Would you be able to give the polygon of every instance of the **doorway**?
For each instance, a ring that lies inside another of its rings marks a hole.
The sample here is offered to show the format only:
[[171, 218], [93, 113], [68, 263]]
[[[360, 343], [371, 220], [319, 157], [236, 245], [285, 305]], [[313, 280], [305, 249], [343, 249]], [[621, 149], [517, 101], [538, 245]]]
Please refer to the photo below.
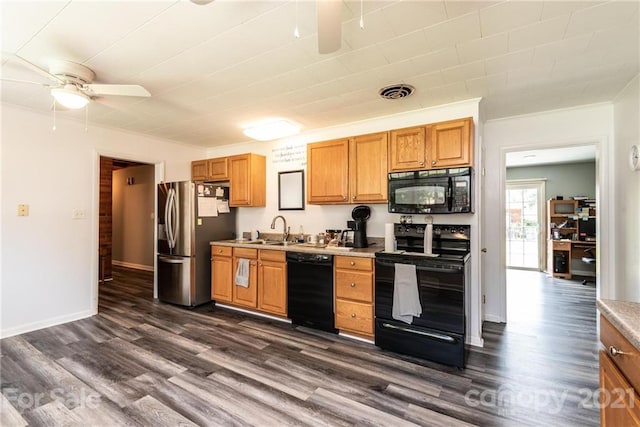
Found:
[[154, 178], [154, 165], [109, 157], [100, 156], [99, 187], [98, 262], [99, 284], [113, 280], [113, 265], [122, 266], [137, 269], [153, 271], [153, 233], [155, 185]]
[[545, 218], [544, 211], [545, 180], [538, 180], [524, 181], [518, 180], [516, 181], [507, 181], [505, 198], [506, 202], [506, 264], [507, 268], [527, 269], [540, 271], [544, 269], [544, 241], [543, 234]]

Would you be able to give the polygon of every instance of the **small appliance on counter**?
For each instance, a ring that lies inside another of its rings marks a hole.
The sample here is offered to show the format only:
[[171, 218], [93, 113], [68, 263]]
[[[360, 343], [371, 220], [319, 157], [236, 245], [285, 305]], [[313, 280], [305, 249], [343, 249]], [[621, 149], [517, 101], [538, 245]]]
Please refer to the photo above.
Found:
[[366, 224], [371, 215], [371, 211], [369, 207], [365, 205], [358, 205], [352, 211], [352, 215], [353, 221], [347, 221], [347, 225], [353, 232], [353, 241], [352, 246], [355, 248], [367, 248], [368, 244], [366, 230]]

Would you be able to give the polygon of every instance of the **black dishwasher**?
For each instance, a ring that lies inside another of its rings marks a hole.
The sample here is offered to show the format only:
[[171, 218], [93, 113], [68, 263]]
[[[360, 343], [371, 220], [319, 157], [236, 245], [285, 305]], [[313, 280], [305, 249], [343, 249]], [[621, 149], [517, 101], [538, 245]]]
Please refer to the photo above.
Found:
[[334, 300], [333, 292], [333, 255], [296, 252], [287, 252], [288, 306], [288, 316], [294, 324], [336, 333], [334, 322], [333, 304]]

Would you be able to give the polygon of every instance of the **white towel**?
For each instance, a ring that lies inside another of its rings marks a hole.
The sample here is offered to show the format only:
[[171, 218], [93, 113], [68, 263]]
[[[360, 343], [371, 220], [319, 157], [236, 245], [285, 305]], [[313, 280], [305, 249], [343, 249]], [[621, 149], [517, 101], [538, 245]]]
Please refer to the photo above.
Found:
[[249, 260], [241, 258], [238, 262], [238, 265], [235, 278], [235, 284], [242, 287], [249, 288]]
[[401, 264], [395, 263], [394, 290], [392, 312], [392, 317], [397, 320], [410, 324], [413, 322], [413, 316], [420, 316], [422, 309], [420, 302], [418, 288], [416, 270], [416, 266], [409, 264]]

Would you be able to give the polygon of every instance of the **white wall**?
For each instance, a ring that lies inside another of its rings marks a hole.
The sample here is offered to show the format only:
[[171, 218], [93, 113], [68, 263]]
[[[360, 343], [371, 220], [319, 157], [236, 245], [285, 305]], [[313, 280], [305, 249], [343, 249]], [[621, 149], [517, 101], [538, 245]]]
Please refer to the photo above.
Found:
[[617, 274], [615, 286], [615, 295], [616, 299], [640, 302], [640, 171], [633, 172], [628, 165], [628, 155], [631, 145], [635, 144], [640, 146], [640, 100], [639, 75], [618, 95], [614, 102], [615, 161], [616, 165], [614, 176], [616, 192], [616, 199], [614, 217], [616, 226], [615, 233], [619, 237], [616, 244], [617, 264]]
[[[96, 312], [97, 303], [98, 165], [99, 155], [164, 165], [166, 180], [182, 180], [190, 178], [190, 161], [205, 156], [205, 149], [193, 148], [162, 140], [105, 128], [90, 126], [85, 132], [84, 123], [65, 119], [63, 113], [57, 113], [57, 131], [53, 132], [51, 114], [39, 114], [2, 103], [1, 214], [1, 296], [0, 335], [4, 337], [92, 315]], [[21, 203], [29, 204], [30, 212], [28, 217], [16, 217], [16, 206]], [[71, 220], [72, 209], [86, 210], [86, 220]]]
[[[278, 191], [277, 176], [279, 171], [305, 169], [305, 183], [306, 179], [306, 143], [365, 134], [465, 117], [473, 117], [476, 125], [476, 142], [475, 159], [479, 158], [481, 147], [477, 126], [478, 122], [479, 99], [467, 101], [420, 110], [405, 114], [376, 118], [324, 129], [302, 134], [295, 137], [268, 142], [253, 142], [210, 149], [207, 157], [216, 157], [251, 152], [267, 156], [267, 205], [263, 208], [239, 208], [237, 232], [242, 233], [257, 227], [261, 231], [272, 232], [269, 227], [274, 216], [281, 214], [286, 218], [292, 233], [297, 233], [301, 224], [306, 233], [315, 233], [329, 229], [346, 229], [346, 221], [351, 219], [351, 211], [355, 205], [340, 205], [334, 206], [306, 205], [305, 211], [278, 211]], [[471, 306], [467, 330], [470, 343], [481, 345], [480, 265], [479, 261], [480, 233], [479, 185], [475, 185], [476, 214], [434, 215], [434, 223], [468, 224], [472, 225], [472, 265]], [[378, 205], [370, 204], [372, 214], [367, 226], [368, 236], [379, 237], [384, 236], [384, 223], [389, 222], [399, 222], [399, 215], [388, 213], [386, 204]], [[425, 217], [414, 215], [414, 222], [423, 222]], [[280, 232], [281, 223], [278, 222], [276, 231]], [[479, 180], [478, 167], [474, 179]], [[292, 154], [283, 157], [282, 152]]]
[[504, 203], [505, 181], [505, 154], [510, 151], [517, 151], [592, 144], [596, 145], [598, 172], [601, 188], [596, 188], [596, 196], [599, 200], [599, 265], [600, 275], [599, 292], [602, 297], [607, 297], [615, 269], [608, 266], [613, 266], [614, 254], [612, 224], [608, 217], [609, 207], [613, 200], [613, 182], [610, 178], [613, 167], [612, 145], [613, 127], [613, 106], [609, 104], [600, 104], [570, 109], [552, 111], [485, 122], [483, 139], [485, 151], [484, 167], [486, 171], [483, 210], [483, 234], [495, 237], [484, 240], [487, 251], [484, 256], [483, 281], [486, 294], [485, 319], [502, 322], [506, 320], [505, 290], [505, 257], [504, 232], [505, 226]]
[[[153, 271], [154, 267], [155, 253], [154, 249], [155, 203], [156, 188], [153, 164], [133, 167], [127, 167], [113, 171], [112, 198], [112, 258], [114, 265]], [[134, 182], [131, 186], [127, 182], [127, 178], [132, 178]]]

